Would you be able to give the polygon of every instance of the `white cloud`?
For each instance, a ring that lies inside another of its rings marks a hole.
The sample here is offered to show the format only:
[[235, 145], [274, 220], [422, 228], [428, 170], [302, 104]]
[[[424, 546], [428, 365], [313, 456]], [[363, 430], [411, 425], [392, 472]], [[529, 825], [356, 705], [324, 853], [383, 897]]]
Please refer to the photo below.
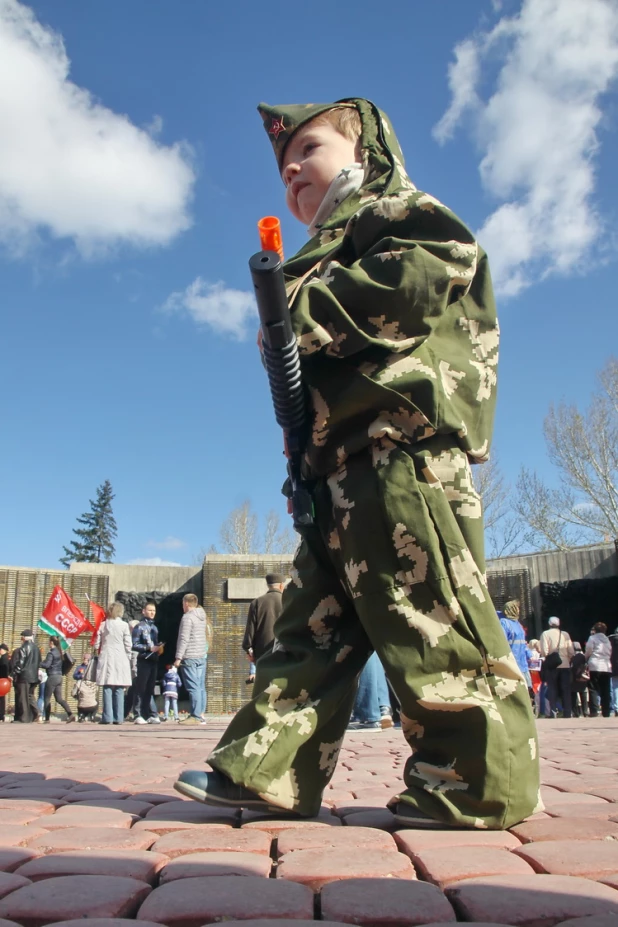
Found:
[[126, 565], [149, 566], [162, 566], [179, 567], [184, 565], [177, 562], [165, 560], [159, 557], [153, 558], [138, 558], [128, 561]]
[[179, 549], [185, 547], [187, 543], [173, 536], [168, 536], [162, 541], [149, 540], [146, 546], [151, 547], [156, 549], [169, 550]]
[[172, 293], [161, 308], [165, 312], [187, 312], [198, 324], [207, 326], [217, 333], [242, 340], [246, 337], [250, 322], [258, 317], [253, 293], [228, 288], [220, 281], [214, 284], [208, 283], [198, 276], [184, 291]]
[[[491, 31], [478, 34], [457, 46], [455, 63], [448, 70], [453, 101], [433, 132], [440, 143], [451, 137], [457, 124], [463, 122], [472, 130], [483, 154], [479, 167], [484, 188], [502, 204], [486, 219], [478, 234], [489, 255], [498, 292], [513, 296], [537, 280], [552, 273], [565, 274], [581, 269], [605, 230], [595, 203], [595, 158], [599, 146], [597, 131], [602, 118], [602, 97], [618, 74], [618, 5], [612, 0], [524, 0], [518, 15], [501, 19]], [[497, 57], [500, 65], [494, 74]]]
[[126, 115], [114, 113], [69, 79], [70, 63], [61, 37], [38, 22], [31, 9], [15, 0], [0, 0], [0, 240], [15, 253], [23, 253], [42, 232], [54, 238], [72, 240], [80, 252], [87, 256], [116, 245], [129, 244], [140, 247], [166, 244], [192, 224], [188, 209], [195, 177], [187, 144], [179, 143], [165, 147], [153, 139], [162, 122], [155, 115], [149, 131], [133, 125]]
[[476, 90], [479, 77], [479, 49], [473, 40], [468, 39], [457, 45], [454, 50], [455, 60], [448, 68], [448, 82], [452, 96], [452, 100], [448, 109], [434, 129], [434, 135], [439, 142], [443, 143], [451, 137], [456, 126], [461, 119], [465, 111], [478, 105], [479, 101]]

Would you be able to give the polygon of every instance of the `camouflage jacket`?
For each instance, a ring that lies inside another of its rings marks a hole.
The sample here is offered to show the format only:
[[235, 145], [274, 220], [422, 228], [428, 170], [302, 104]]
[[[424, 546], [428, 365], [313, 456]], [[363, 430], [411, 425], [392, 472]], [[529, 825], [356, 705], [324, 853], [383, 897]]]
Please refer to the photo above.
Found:
[[[310, 476], [320, 476], [331, 472], [348, 457], [382, 436], [408, 446], [436, 434], [448, 434], [476, 462], [487, 459], [494, 415], [499, 336], [487, 258], [466, 226], [437, 199], [416, 189], [405, 172], [401, 151], [387, 117], [368, 100], [350, 99], [339, 103], [356, 106], [361, 116], [365, 180], [359, 191], [346, 198], [322, 225], [319, 233], [283, 265], [291, 298], [292, 319], [301, 354], [303, 376], [311, 398], [312, 425], [305, 456]], [[258, 107], [279, 161], [286, 143], [297, 127], [335, 104], [273, 107]]]

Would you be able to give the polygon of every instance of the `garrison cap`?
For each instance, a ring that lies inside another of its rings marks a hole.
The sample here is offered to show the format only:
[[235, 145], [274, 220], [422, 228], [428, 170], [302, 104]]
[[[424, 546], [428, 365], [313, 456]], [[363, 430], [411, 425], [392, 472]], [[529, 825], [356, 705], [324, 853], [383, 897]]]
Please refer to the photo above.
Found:
[[342, 100], [334, 103], [282, 105], [273, 107], [263, 103], [258, 104], [258, 111], [262, 117], [265, 129], [272, 144], [280, 171], [281, 169], [284, 151], [287, 144], [293, 134], [300, 126], [324, 112], [339, 106], [355, 107], [350, 101]]

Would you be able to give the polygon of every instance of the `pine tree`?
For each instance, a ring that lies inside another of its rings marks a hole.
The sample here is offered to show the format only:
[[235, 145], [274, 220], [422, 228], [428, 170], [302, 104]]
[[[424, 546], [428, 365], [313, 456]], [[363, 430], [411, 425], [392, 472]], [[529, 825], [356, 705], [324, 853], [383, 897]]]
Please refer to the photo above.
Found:
[[110, 481], [106, 480], [102, 485], [98, 487], [96, 501], [90, 500], [90, 510], [77, 519], [78, 524], [82, 526], [72, 530], [76, 537], [72, 540], [69, 547], [63, 546], [65, 556], [59, 561], [68, 569], [71, 562], [111, 562], [115, 552], [113, 541], [117, 534], [117, 528], [112, 509], [112, 502], [114, 495]]

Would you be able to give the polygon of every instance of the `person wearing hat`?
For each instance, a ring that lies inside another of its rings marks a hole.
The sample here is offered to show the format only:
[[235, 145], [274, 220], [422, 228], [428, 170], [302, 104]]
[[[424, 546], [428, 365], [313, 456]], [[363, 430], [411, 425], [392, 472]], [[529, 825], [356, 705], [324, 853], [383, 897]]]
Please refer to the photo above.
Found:
[[254, 682], [254, 666], [257, 660], [272, 648], [275, 637], [274, 625], [282, 610], [282, 595], [285, 588], [285, 575], [278, 573], [268, 573], [265, 578], [268, 589], [266, 593], [253, 600], [249, 607], [246, 628], [241, 648], [246, 652], [250, 665], [250, 675], [246, 682]]
[[14, 652], [12, 669], [13, 673], [15, 693], [15, 722], [25, 723], [38, 721], [39, 713], [37, 705], [36, 690], [39, 683], [39, 669], [42, 659], [40, 650], [34, 642], [33, 630], [28, 629], [21, 633], [21, 646]]
[[206, 679], [207, 654], [212, 638], [212, 628], [195, 594], [189, 593], [183, 597], [183, 616], [180, 625], [176, 648], [176, 657], [173, 665], [179, 670], [183, 685], [189, 697], [190, 708], [189, 715], [179, 723], [186, 725], [197, 724], [204, 725], [207, 704]]
[[487, 257], [466, 225], [436, 198], [417, 189], [405, 171], [403, 156], [389, 118], [369, 99], [351, 98], [329, 103], [258, 107], [274, 152], [290, 212], [308, 228], [309, 241], [282, 265], [308, 405], [302, 473], [312, 500], [314, 523], [303, 528], [272, 651], [258, 660], [253, 699], [237, 713], [208, 759], [212, 771], [184, 770], [174, 787], [182, 794], [205, 803], [315, 815], [334, 770], [354, 701], [358, 677], [372, 652], [376, 650], [401, 705], [402, 730], [411, 748], [400, 793], [387, 800], [399, 825], [504, 829], [539, 809], [538, 749], [529, 695], [500, 626], [486, 585], [481, 502], [472, 481], [471, 464], [488, 460], [495, 407], [499, 336]]
[[[3, 642], [0, 646], [0, 679], [6, 679], [10, 677], [10, 661], [8, 656], [9, 650], [8, 645]], [[6, 696], [4, 694], [0, 696], [0, 723], [5, 721]]]
[[[541, 655], [544, 659], [543, 672], [543, 678], [547, 685], [549, 706], [552, 717], [557, 717], [558, 711], [558, 704], [562, 703], [563, 718], [571, 718], [572, 714], [571, 681], [571, 660], [575, 653], [574, 647], [569, 634], [560, 628], [560, 619], [556, 616], [551, 616], [548, 622], [549, 628], [542, 633], [539, 643]], [[547, 662], [547, 658], [552, 654], [558, 654], [550, 659], [555, 665], [550, 667]]]
[[533, 688], [528, 665], [527, 649], [524, 629], [519, 620], [520, 612], [520, 604], [518, 600], [510, 600], [505, 603], [502, 611], [496, 611], [513, 655], [529, 689]]

